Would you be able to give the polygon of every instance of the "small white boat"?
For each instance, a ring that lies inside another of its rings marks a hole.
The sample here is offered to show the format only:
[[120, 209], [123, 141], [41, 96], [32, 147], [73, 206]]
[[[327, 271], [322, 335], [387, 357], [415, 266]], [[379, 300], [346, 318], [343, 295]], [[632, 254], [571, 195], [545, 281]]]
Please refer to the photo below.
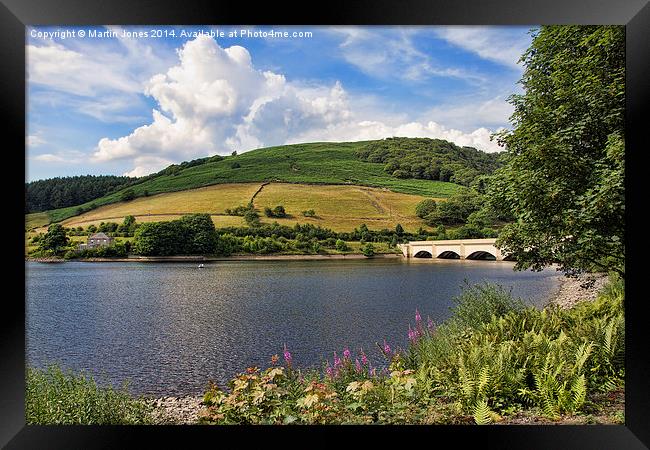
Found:
[[199, 264], [198, 268], [204, 268], [204, 264], [200, 263], [202, 264]]

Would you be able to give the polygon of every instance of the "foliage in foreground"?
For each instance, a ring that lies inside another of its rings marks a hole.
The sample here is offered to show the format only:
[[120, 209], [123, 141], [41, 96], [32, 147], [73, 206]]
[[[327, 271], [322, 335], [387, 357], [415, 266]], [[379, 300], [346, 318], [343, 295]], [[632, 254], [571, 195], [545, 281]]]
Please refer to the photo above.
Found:
[[108, 387], [99, 387], [93, 378], [84, 374], [75, 375], [71, 372], [64, 372], [56, 366], [51, 366], [44, 370], [32, 368], [27, 368], [26, 387], [26, 423], [44, 425], [66, 425], [81, 424], [104, 425], [131, 424], [148, 424], [152, 423], [149, 407], [143, 402], [130, 397], [125, 387], [119, 390]]
[[277, 366], [278, 356], [272, 358], [273, 366], [265, 370], [250, 368], [232, 380], [226, 390], [212, 384], [204, 396], [205, 410], [201, 419], [202, 423], [223, 424], [268, 424], [469, 423], [488, 424], [525, 410], [550, 420], [584, 412], [590, 393], [608, 392], [623, 384], [624, 375], [623, 358], [624, 353], [623, 282], [615, 279], [596, 301], [582, 303], [570, 310], [551, 307], [541, 310], [526, 306], [500, 287], [488, 284], [466, 287], [456, 302], [452, 318], [437, 327], [430, 319], [425, 324], [417, 310], [414, 328], [408, 327], [409, 345], [405, 350], [393, 349], [385, 342], [379, 346], [389, 365], [381, 371], [371, 365], [362, 349], [355, 356], [348, 348], [321, 372], [317, 370], [293, 370], [291, 353], [285, 349], [285, 367]]

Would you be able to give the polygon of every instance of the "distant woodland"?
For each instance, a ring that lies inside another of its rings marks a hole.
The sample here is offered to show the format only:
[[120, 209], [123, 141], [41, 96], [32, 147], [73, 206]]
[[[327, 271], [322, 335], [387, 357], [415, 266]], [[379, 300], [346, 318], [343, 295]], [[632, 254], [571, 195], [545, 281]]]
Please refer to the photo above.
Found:
[[98, 176], [88, 175], [84, 176], [60, 177], [30, 182], [25, 184], [26, 204], [26, 213], [38, 212], [77, 205], [99, 198], [134, 183], [138, 178], [122, 176], [102, 175]]

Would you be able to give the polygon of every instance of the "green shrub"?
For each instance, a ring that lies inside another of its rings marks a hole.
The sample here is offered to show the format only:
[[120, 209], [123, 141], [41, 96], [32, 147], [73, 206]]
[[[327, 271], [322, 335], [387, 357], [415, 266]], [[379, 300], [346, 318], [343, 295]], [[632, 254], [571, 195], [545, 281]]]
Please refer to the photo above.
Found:
[[492, 284], [485, 282], [483, 284], [469, 285], [465, 280], [465, 285], [460, 296], [453, 299], [454, 305], [452, 308], [453, 315], [452, 322], [462, 327], [467, 327], [475, 329], [484, 323], [489, 322], [493, 316], [500, 317], [512, 311], [521, 311], [525, 306], [522, 300], [513, 298], [510, 291], [506, 291], [502, 286]]
[[127, 189], [121, 193], [120, 198], [121, 201], [128, 201], [132, 200], [136, 198], [136, 195], [133, 189]]
[[260, 220], [259, 215], [255, 210], [251, 209], [244, 214], [244, 219], [247, 224], [251, 227], [255, 227], [260, 225], [261, 224]]
[[143, 400], [130, 398], [126, 386], [118, 390], [108, 387], [99, 387], [92, 376], [87, 376], [83, 373], [76, 375], [70, 371], [66, 373], [56, 366], [51, 366], [44, 370], [28, 368], [26, 379], [26, 423], [42, 425], [67, 425], [78, 424], [101, 425], [134, 424], [152, 424], [151, 409]]
[[361, 249], [363, 255], [367, 257], [371, 257], [375, 255], [375, 253], [374, 246], [370, 243], [366, 243]]
[[427, 216], [435, 211], [437, 207], [435, 200], [431, 199], [425, 199], [417, 204], [415, 211], [417, 216], [423, 219]]
[[279, 205], [272, 209], [269, 207], [265, 207], [264, 210], [265, 215], [268, 217], [284, 218], [287, 217], [287, 213], [282, 205]]
[[228, 208], [224, 210], [227, 215], [236, 216], [245, 216], [246, 213], [254, 209], [252, 203], [249, 203], [249, 204], [245, 206], [241, 205], [236, 207], [232, 209]]

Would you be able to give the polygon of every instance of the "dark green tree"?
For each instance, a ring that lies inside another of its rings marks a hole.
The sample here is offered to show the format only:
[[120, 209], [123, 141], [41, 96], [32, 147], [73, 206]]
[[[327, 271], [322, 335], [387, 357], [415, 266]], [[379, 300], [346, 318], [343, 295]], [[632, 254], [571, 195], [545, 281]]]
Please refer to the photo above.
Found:
[[48, 250], [57, 253], [65, 247], [67, 246], [69, 241], [67, 236], [65, 230], [62, 225], [56, 223], [49, 226], [47, 231], [39, 241], [39, 250]]
[[215, 252], [218, 237], [214, 225], [209, 214], [205, 213], [184, 215], [180, 220], [180, 225], [183, 233], [187, 238], [186, 246], [182, 251], [186, 254], [196, 254], [200, 255], [211, 254]]
[[431, 199], [425, 199], [417, 204], [415, 211], [417, 216], [421, 218], [425, 218], [428, 215], [435, 211], [437, 207], [435, 200]]
[[561, 270], [568, 275], [583, 271], [615, 271], [624, 277], [624, 213], [625, 209], [624, 188], [625, 31], [623, 26], [544, 26], [534, 32], [532, 44], [522, 57], [525, 70], [521, 83], [525, 93], [509, 98], [515, 109], [511, 119], [513, 130], [498, 134], [498, 141], [507, 148], [506, 165], [490, 180], [487, 198], [495, 209], [502, 208], [514, 215], [516, 221], [503, 229], [496, 245], [517, 259], [517, 268], [539, 270], [553, 263], [559, 263]]
[[465, 224], [470, 215], [481, 208], [483, 201], [483, 197], [475, 191], [471, 189], [466, 189], [453, 195], [446, 200], [438, 203], [436, 207], [432, 212], [425, 216], [425, 222], [431, 226], [436, 226], [440, 224], [449, 225]]

